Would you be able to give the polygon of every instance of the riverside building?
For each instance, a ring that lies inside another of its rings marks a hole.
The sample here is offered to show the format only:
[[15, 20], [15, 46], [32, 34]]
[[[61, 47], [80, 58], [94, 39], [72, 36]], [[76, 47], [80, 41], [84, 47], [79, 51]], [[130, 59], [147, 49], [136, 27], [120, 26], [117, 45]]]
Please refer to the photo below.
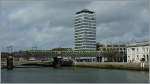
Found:
[[120, 56], [116, 58], [118, 58], [119, 59], [115, 62], [127, 62], [127, 58], [126, 45], [124, 44], [119, 43], [121, 44], [117, 43], [119, 44], [101, 44], [97, 43], [96, 48], [96, 49], [100, 54], [98, 58], [97, 59], [98, 62], [105, 62], [110, 61], [108, 59], [112, 57], [107, 56], [103, 56], [103, 52], [107, 52], [108, 53], [107, 51], [112, 50], [112, 53], [114, 51], [120, 53]]
[[139, 42], [129, 43], [127, 46], [127, 62], [132, 62], [137, 63], [143, 61], [148, 62], [149, 61], [149, 57], [150, 53], [149, 55], [149, 50], [150, 46], [149, 48], [149, 42], [147, 41], [142, 41], [144, 42]]
[[91, 11], [87, 9], [84, 9], [78, 12], [76, 12], [74, 27], [75, 27], [75, 50], [96, 50], [96, 17], [95, 12]]

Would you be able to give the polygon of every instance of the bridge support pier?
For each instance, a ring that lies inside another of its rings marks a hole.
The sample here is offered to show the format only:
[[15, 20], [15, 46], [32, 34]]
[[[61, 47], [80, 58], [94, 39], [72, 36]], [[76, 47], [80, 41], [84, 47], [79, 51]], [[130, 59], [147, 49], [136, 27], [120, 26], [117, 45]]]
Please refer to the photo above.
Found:
[[13, 70], [14, 67], [13, 62], [13, 57], [11, 56], [10, 55], [7, 59], [7, 70]]

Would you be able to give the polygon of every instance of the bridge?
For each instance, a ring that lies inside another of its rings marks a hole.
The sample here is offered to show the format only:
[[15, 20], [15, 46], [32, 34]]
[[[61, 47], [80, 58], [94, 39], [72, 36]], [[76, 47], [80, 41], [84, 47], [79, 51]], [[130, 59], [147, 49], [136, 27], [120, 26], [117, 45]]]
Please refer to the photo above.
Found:
[[[47, 61], [42, 61], [38, 60], [34, 61], [29, 61], [25, 60], [27, 61], [13, 61], [13, 64], [15, 67], [20, 66], [26, 64], [47, 64], [51, 62]], [[7, 62], [1, 62], [1, 66], [4, 67], [8, 66], [7, 65]]]
[[[14, 66], [18, 66], [24, 64], [35, 63], [39, 64], [40, 63], [52, 62], [54, 57], [60, 56], [61, 58], [65, 58], [78, 61], [86, 61], [91, 62], [96, 61], [101, 62], [106, 60], [104, 59], [109, 57], [107, 55], [107, 57], [105, 56], [104, 58], [104, 53], [99, 51], [39, 51], [35, 50], [37, 51], [26, 51], [17, 53], [5, 54], [3, 52], [2, 57], [2, 65], [6, 65], [7, 59], [7, 57], [11, 55], [13, 58], [13, 60]], [[120, 56], [122, 57], [118, 57], [122, 59], [124, 57]], [[98, 57], [100, 58], [97, 58]]]

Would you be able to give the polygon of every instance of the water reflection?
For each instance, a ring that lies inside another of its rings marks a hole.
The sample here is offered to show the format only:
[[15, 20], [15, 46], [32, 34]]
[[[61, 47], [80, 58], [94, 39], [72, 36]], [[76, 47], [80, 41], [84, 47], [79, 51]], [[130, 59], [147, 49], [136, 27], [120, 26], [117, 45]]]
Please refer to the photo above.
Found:
[[135, 71], [119, 70], [104, 69], [86, 68], [68, 67], [54, 68], [43, 67], [41, 68], [15, 68], [14, 70], [10, 71], [8, 71], [4, 69], [0, 70], [2, 71], [2, 82], [4, 82], [11, 83], [9, 82], [16, 83], [134, 83], [132, 82], [137, 83], [143, 82], [142, 83], [148, 82], [149, 76], [148, 77], [148, 72]]
[[[128, 71], [130, 72], [126, 73], [127, 79], [128, 77], [129, 82], [133, 82], [136, 81], [140, 83], [142, 83], [146, 81], [148, 81], [149, 77], [149, 73], [144, 71]], [[137, 80], [140, 79], [142, 80]], [[139, 76], [139, 74], [140, 74], [140, 75]]]

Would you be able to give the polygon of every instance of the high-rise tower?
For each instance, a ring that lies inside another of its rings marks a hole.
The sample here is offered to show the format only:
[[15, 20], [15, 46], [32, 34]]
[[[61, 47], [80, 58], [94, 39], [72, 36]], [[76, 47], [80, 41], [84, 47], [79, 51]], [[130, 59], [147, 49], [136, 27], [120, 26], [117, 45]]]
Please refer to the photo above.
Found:
[[96, 17], [95, 12], [91, 11], [88, 10], [88, 9], [84, 9], [78, 12], [76, 12], [75, 21], [75, 25], [74, 23], [75, 29], [75, 49], [78, 50], [96, 50]]

